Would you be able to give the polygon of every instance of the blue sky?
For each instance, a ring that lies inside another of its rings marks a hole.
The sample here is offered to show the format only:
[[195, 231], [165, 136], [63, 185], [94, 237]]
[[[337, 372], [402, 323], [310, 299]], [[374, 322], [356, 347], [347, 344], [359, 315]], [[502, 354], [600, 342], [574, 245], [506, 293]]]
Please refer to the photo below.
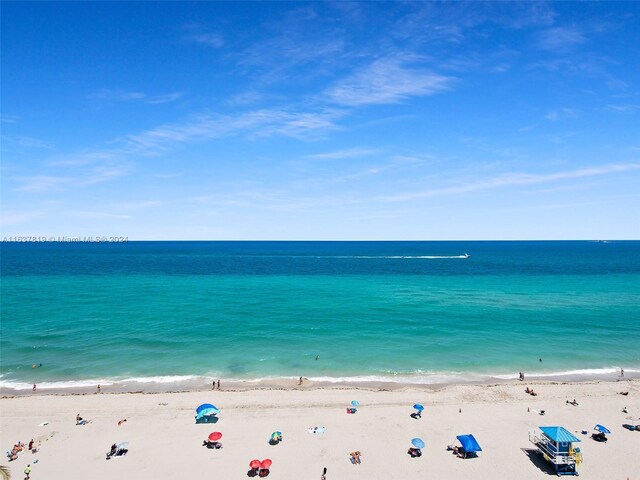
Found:
[[127, 236], [132, 239], [640, 239], [640, 3], [486, 3], [347, 3], [251, 3], [2, 2], [2, 236]]

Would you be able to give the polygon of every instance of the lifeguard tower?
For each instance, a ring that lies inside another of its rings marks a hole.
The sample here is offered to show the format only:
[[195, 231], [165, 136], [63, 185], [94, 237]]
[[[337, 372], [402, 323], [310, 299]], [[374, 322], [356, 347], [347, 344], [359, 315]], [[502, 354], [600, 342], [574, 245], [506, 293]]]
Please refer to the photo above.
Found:
[[581, 441], [563, 427], [557, 426], [544, 426], [539, 428], [542, 432], [533, 431], [529, 431], [529, 441], [534, 444], [546, 460], [552, 464], [557, 475], [577, 475], [579, 474], [576, 468], [582, 461], [582, 454], [579, 448], [572, 445]]

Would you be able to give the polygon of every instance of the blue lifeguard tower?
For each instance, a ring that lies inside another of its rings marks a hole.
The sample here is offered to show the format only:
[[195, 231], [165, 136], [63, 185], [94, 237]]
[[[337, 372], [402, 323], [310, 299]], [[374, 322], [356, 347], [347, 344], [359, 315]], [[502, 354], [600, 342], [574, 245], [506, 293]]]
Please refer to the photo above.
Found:
[[579, 475], [576, 468], [582, 461], [582, 454], [579, 448], [572, 445], [581, 441], [567, 430], [559, 426], [544, 426], [539, 428], [542, 432], [532, 431], [529, 432], [529, 441], [534, 444], [546, 460], [552, 464], [557, 475]]

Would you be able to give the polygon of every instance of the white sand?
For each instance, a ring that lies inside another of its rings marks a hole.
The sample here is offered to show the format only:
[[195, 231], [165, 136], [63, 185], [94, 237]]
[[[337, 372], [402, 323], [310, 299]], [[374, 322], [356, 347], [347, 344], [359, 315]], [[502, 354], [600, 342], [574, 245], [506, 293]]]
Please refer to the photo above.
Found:
[[[448, 386], [436, 391], [417, 390], [377, 391], [346, 389], [304, 389], [138, 394], [34, 395], [0, 399], [2, 454], [18, 440], [27, 443], [32, 438], [43, 439], [38, 453], [23, 452], [16, 461], [8, 463], [5, 456], [0, 464], [9, 466], [14, 478], [23, 478], [24, 467], [31, 462], [33, 479], [212, 479], [247, 478], [249, 460], [271, 458], [274, 462], [268, 479], [319, 479], [324, 466], [328, 469], [327, 479], [532, 479], [549, 478], [551, 470], [537, 455], [529, 455], [528, 431], [543, 425], [562, 425], [583, 440], [584, 463], [578, 468], [582, 479], [640, 479], [640, 432], [630, 432], [620, 425], [628, 422], [622, 408], [626, 406], [631, 414], [640, 417], [640, 380], [615, 382], [522, 384]], [[458, 434], [473, 433], [484, 450], [477, 459], [460, 459], [445, 450]], [[194, 410], [200, 403], [212, 403], [222, 409], [217, 425], [194, 424]], [[613, 431], [606, 444], [597, 443], [579, 431], [592, 429], [599, 422]], [[130, 441], [129, 455], [105, 461], [105, 454], [112, 443]], [[200, 445], [211, 431], [222, 431], [223, 450], [209, 450]], [[412, 459], [406, 454], [413, 437], [422, 437], [427, 445], [421, 458]], [[409, 417], [415, 402], [425, 404], [426, 410], [419, 421]], [[267, 444], [271, 433], [282, 430], [285, 440], [275, 447]], [[348, 416], [344, 411], [352, 399], [362, 402], [357, 414]], [[362, 451], [362, 465], [351, 465], [347, 455], [354, 450]], [[93, 422], [85, 426], [75, 426], [76, 413]], [[317, 435], [308, 434], [309, 427], [324, 426], [327, 432]], [[539, 394], [536, 398], [524, 393], [525, 385], [533, 386]], [[567, 406], [564, 400], [576, 398], [579, 407]], [[546, 409], [546, 416], [537, 415], [532, 409]], [[119, 427], [116, 422], [124, 417], [129, 421]], [[616, 393], [629, 390], [627, 397]]]

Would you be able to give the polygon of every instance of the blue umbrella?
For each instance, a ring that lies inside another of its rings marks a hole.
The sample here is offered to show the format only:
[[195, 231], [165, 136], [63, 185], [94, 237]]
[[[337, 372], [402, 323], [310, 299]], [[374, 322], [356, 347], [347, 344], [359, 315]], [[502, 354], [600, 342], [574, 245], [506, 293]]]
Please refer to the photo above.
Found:
[[421, 404], [414, 404], [413, 407], [416, 410], [420, 412], [422, 412], [424, 410], [424, 406]]
[[604, 434], [609, 434], [611, 433], [609, 429], [608, 430], [605, 426], [598, 424], [596, 424], [594, 428], [594, 429], [599, 431]]
[[352, 400], [351, 403], [352, 406], [356, 407], [360, 405], [360, 403], [356, 400]]
[[196, 408], [196, 418], [200, 418], [204, 416], [212, 415], [216, 415], [220, 413], [220, 411], [218, 408], [211, 404], [203, 404]]
[[415, 438], [411, 440], [412, 445], [417, 448], [420, 449], [424, 448], [425, 446], [425, 442], [420, 438]]

